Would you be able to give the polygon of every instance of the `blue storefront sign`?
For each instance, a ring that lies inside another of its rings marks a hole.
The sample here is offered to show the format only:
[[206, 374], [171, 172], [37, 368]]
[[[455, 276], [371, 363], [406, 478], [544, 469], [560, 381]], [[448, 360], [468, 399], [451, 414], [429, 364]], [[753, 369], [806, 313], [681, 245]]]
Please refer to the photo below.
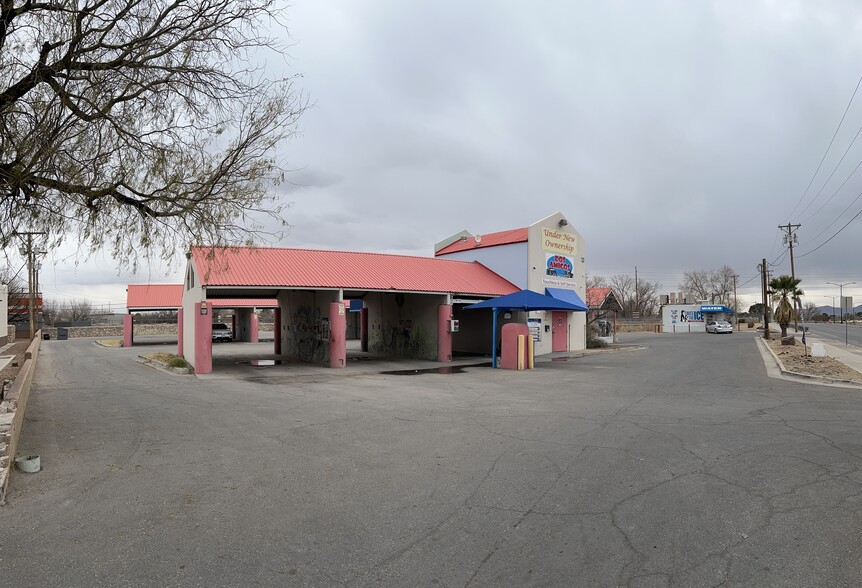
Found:
[[726, 306], [720, 305], [703, 305], [700, 309], [700, 313], [711, 313], [709, 314], [718, 313], [733, 313], [734, 311]]

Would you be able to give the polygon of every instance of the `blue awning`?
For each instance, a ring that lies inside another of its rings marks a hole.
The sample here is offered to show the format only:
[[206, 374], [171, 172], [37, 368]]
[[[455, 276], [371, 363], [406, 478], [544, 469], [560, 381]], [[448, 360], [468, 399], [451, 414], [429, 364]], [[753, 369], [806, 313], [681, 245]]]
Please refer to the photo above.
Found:
[[735, 313], [732, 309], [722, 305], [703, 305], [700, 309], [700, 313]]
[[573, 311], [588, 310], [582, 302], [578, 305], [574, 305], [562, 299], [529, 290], [523, 290], [464, 307], [464, 310], [489, 308], [493, 309], [526, 311], [539, 310], [558, 310]]
[[566, 289], [556, 288], [546, 288], [547, 294], [555, 299], [563, 301], [577, 307], [578, 310], [584, 311], [588, 311], [588, 307], [575, 291]]

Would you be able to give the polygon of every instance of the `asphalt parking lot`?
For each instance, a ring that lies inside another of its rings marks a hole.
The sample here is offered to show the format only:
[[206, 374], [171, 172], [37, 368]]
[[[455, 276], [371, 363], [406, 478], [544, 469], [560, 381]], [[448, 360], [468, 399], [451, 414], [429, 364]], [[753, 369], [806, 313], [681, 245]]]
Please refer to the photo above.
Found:
[[165, 374], [134, 362], [141, 349], [103, 349], [85, 340], [45, 341], [30, 402], [22, 450], [41, 454], [44, 470], [36, 475], [15, 474], [8, 504], [0, 509], [0, 586], [281, 586], [285, 585], [404, 586], [704, 586], [731, 585], [856, 586], [862, 576], [862, 392], [768, 378], [752, 334], [726, 335], [626, 335], [644, 348], [543, 363], [529, 373], [469, 367], [464, 373], [397, 376], [357, 370], [320, 370], [295, 378], [291, 371], [241, 371], [205, 379]]

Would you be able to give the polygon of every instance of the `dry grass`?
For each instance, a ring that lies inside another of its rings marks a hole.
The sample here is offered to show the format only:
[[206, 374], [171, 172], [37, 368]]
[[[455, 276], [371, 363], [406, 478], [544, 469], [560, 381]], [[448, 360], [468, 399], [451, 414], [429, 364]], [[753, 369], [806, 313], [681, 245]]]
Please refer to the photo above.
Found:
[[173, 354], [162, 352], [159, 352], [144, 356], [146, 359], [160, 363], [170, 367], [188, 367], [189, 365], [186, 360]]

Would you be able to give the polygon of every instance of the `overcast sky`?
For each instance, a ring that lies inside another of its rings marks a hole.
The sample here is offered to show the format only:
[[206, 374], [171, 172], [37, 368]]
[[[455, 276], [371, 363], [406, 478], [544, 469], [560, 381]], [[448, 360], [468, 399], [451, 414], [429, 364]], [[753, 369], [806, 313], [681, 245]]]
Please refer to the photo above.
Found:
[[[294, 0], [289, 12], [291, 66], [315, 105], [301, 119], [301, 135], [284, 146], [280, 156], [293, 171], [281, 190], [292, 229], [283, 246], [433, 255], [433, 243], [465, 228], [477, 235], [526, 225], [561, 210], [587, 241], [586, 265], [590, 275], [634, 274], [676, 291], [682, 271], [732, 266], [746, 284], [763, 258], [776, 263], [775, 274], [791, 273], [778, 224], [799, 223], [796, 271], [813, 303], [829, 305], [833, 287], [825, 282], [859, 282], [844, 289], [862, 302], [862, 215], [819, 250], [814, 251], [862, 209], [862, 170], [839, 187], [862, 160], [862, 139], [839, 161], [862, 124], [862, 88], [852, 105], [816, 178], [806, 191], [862, 74], [862, 5], [856, 2], [763, 1], [577, 2]], [[42, 288], [47, 298], [87, 297], [97, 304], [123, 305], [125, 283], [181, 281], [181, 270], [167, 276], [159, 266], [133, 276], [118, 274], [113, 261], [97, 255], [76, 265], [64, 257], [50, 256], [43, 269]], [[760, 281], [754, 279], [739, 290], [754, 302]]]

